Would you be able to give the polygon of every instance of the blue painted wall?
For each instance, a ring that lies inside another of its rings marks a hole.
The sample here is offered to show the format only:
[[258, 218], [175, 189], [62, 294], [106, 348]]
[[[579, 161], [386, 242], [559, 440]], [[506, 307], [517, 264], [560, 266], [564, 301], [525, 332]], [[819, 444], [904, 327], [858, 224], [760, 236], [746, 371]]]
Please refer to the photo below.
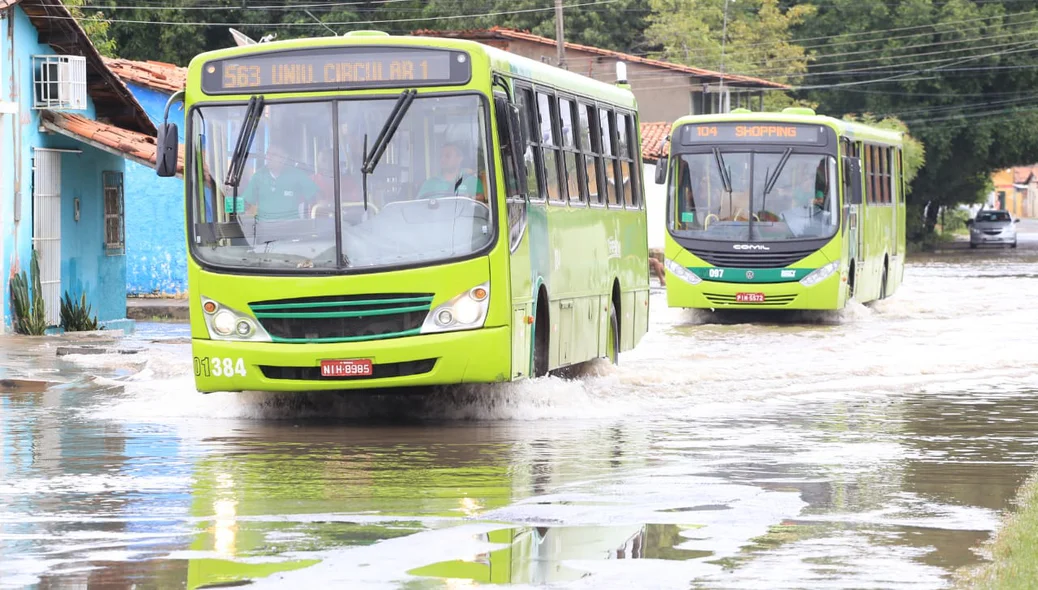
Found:
[[[105, 251], [104, 205], [102, 171], [123, 172], [125, 185], [124, 161], [122, 157], [84, 146], [82, 154], [62, 154], [62, 286], [74, 299], [84, 292], [93, 311], [101, 321], [124, 318], [126, 311], [126, 258], [124, 254], [107, 255]], [[80, 218], [78, 222], [74, 219], [74, 201], [80, 198]]]
[[[179, 178], [158, 178], [153, 168], [126, 162], [126, 216], [127, 262], [126, 292], [130, 294], [162, 293], [167, 294], [184, 293], [187, 289], [184, 184]], [[126, 84], [157, 127], [162, 122], [166, 102], [171, 95], [132, 83]], [[171, 109], [169, 122], [177, 124], [181, 145], [184, 144], [184, 113], [178, 105]]]
[[[37, 31], [21, 9], [16, 6], [0, 19], [0, 58], [3, 62], [3, 76], [0, 80], [0, 95], [19, 103], [19, 115], [2, 115], [4, 122], [0, 132], [0, 202], [0, 226], [2, 233], [3, 321], [5, 330], [11, 330], [11, 311], [9, 297], [9, 278], [21, 270], [29, 271], [32, 243], [32, 164], [34, 147], [80, 149], [82, 154], [63, 154], [62, 159], [62, 290], [77, 295], [85, 290], [88, 300], [100, 321], [125, 319], [125, 256], [104, 257], [104, 240], [102, 170], [124, 171], [123, 159], [62, 136], [40, 133], [40, 113], [32, 109], [33, 93], [32, 54], [55, 54], [53, 47], [39, 44]], [[76, 196], [80, 199], [81, 217], [78, 223], [73, 220], [73, 203]], [[88, 109], [75, 113], [90, 118], [96, 117], [93, 101], [88, 98]], [[14, 211], [20, 205], [20, 220], [15, 220]]]

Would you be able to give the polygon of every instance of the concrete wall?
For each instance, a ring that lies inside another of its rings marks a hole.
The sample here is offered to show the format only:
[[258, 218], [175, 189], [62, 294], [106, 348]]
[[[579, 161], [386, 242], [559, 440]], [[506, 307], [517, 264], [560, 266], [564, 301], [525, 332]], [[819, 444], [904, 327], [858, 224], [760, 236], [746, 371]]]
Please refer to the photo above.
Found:
[[[126, 162], [126, 230], [127, 250], [126, 291], [130, 294], [160, 293], [173, 294], [185, 292], [187, 287], [184, 187], [183, 181], [177, 178], [159, 178], [154, 169], [131, 162]], [[156, 125], [161, 125], [166, 103], [170, 95], [128, 82], [129, 88]], [[181, 145], [184, 144], [184, 114], [178, 105], [171, 110], [169, 122], [177, 124]]]
[[[0, 213], [3, 307], [3, 330], [12, 329], [9, 278], [23, 269], [28, 273], [32, 247], [33, 219], [32, 175], [33, 147], [83, 150], [81, 154], [63, 154], [62, 159], [62, 292], [68, 289], [73, 296], [85, 291], [90, 304], [101, 321], [125, 318], [125, 256], [104, 257], [103, 191], [101, 181], [101, 170], [124, 170], [123, 159], [59, 135], [40, 133], [40, 112], [33, 109], [33, 82], [32, 55], [57, 53], [49, 46], [38, 43], [38, 34], [22, 10], [16, 6], [0, 14], [0, 59], [3, 63], [3, 74], [0, 78], [0, 95], [18, 103], [18, 115], [0, 115]], [[87, 110], [75, 113], [90, 118], [96, 117], [93, 101], [88, 98]], [[78, 223], [73, 220], [73, 199], [80, 198], [81, 217]]]
[[666, 200], [666, 185], [655, 184], [655, 163], [645, 163], [643, 169], [645, 199], [647, 219], [648, 248], [653, 249], [660, 249], [664, 248]]

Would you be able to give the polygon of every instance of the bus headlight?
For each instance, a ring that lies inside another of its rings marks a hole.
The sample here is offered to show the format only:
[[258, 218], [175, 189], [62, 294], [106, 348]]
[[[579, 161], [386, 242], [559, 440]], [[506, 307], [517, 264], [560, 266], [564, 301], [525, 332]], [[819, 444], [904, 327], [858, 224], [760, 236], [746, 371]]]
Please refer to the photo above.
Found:
[[483, 283], [460, 294], [430, 311], [422, 326], [421, 333], [432, 333], [477, 328], [484, 324], [489, 307], [489, 283]]
[[216, 340], [247, 341], [269, 342], [273, 341], [269, 335], [256, 319], [235, 309], [222, 304], [203, 296], [202, 301], [203, 317], [211, 339]]
[[811, 286], [827, 278], [839, 269], [839, 261], [834, 261], [810, 273], [798, 281], [804, 286]]
[[678, 264], [670, 259], [665, 259], [664, 265], [666, 269], [679, 278], [690, 284], [695, 285], [701, 283], [702, 279], [688, 269]]

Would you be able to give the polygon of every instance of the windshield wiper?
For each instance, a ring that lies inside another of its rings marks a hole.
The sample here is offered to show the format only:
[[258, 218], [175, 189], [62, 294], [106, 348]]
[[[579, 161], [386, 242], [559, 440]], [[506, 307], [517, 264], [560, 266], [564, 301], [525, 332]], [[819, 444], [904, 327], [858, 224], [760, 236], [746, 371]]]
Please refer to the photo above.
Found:
[[234, 196], [237, 197], [237, 190], [244, 170], [245, 158], [251, 147], [261, 115], [264, 109], [264, 96], [255, 95], [250, 98], [241, 130], [238, 135], [232, 157], [225, 180], [225, 184], [234, 188]]
[[730, 177], [722, 155], [718, 148], [713, 148], [713, 155], [714, 153], [716, 163], [719, 169], [723, 188], [728, 194], [729, 198], [729, 217], [731, 217], [733, 204], [732, 202], [733, 194], [732, 196], [733, 190], [731, 179]]
[[417, 90], [409, 89], [401, 93], [399, 98], [377, 137], [370, 153], [367, 149], [367, 134], [365, 134], [363, 147], [364, 157], [361, 169], [362, 173], [362, 190], [364, 201], [364, 211], [368, 210], [368, 197], [367, 182], [368, 176], [376, 167], [380, 159], [410, 106], [417, 94]]
[[766, 182], [763, 192], [762, 205], [761, 210], [766, 211], [766, 198], [773, 189], [784, 166], [788, 160], [792, 152], [792, 148], [787, 148], [784, 152], [774, 172], [770, 177], [766, 173], [765, 184]]

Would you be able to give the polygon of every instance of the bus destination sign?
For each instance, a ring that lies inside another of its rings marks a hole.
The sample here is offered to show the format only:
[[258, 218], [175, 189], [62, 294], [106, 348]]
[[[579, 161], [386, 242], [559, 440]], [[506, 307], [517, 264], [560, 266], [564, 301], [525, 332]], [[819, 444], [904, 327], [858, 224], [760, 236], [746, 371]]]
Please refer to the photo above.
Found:
[[462, 52], [442, 49], [385, 47], [376, 48], [370, 47], [336, 47], [251, 54], [211, 61], [204, 64], [202, 74], [202, 90], [208, 94], [248, 94], [266, 92], [296, 92], [383, 87], [445, 85], [466, 84], [471, 78], [471, 67], [468, 55]]
[[750, 123], [726, 123], [687, 124], [684, 128], [681, 142], [687, 145], [709, 143], [750, 143], [791, 144], [821, 146], [826, 145], [828, 135], [826, 127], [821, 125], [778, 123], [772, 122]]

